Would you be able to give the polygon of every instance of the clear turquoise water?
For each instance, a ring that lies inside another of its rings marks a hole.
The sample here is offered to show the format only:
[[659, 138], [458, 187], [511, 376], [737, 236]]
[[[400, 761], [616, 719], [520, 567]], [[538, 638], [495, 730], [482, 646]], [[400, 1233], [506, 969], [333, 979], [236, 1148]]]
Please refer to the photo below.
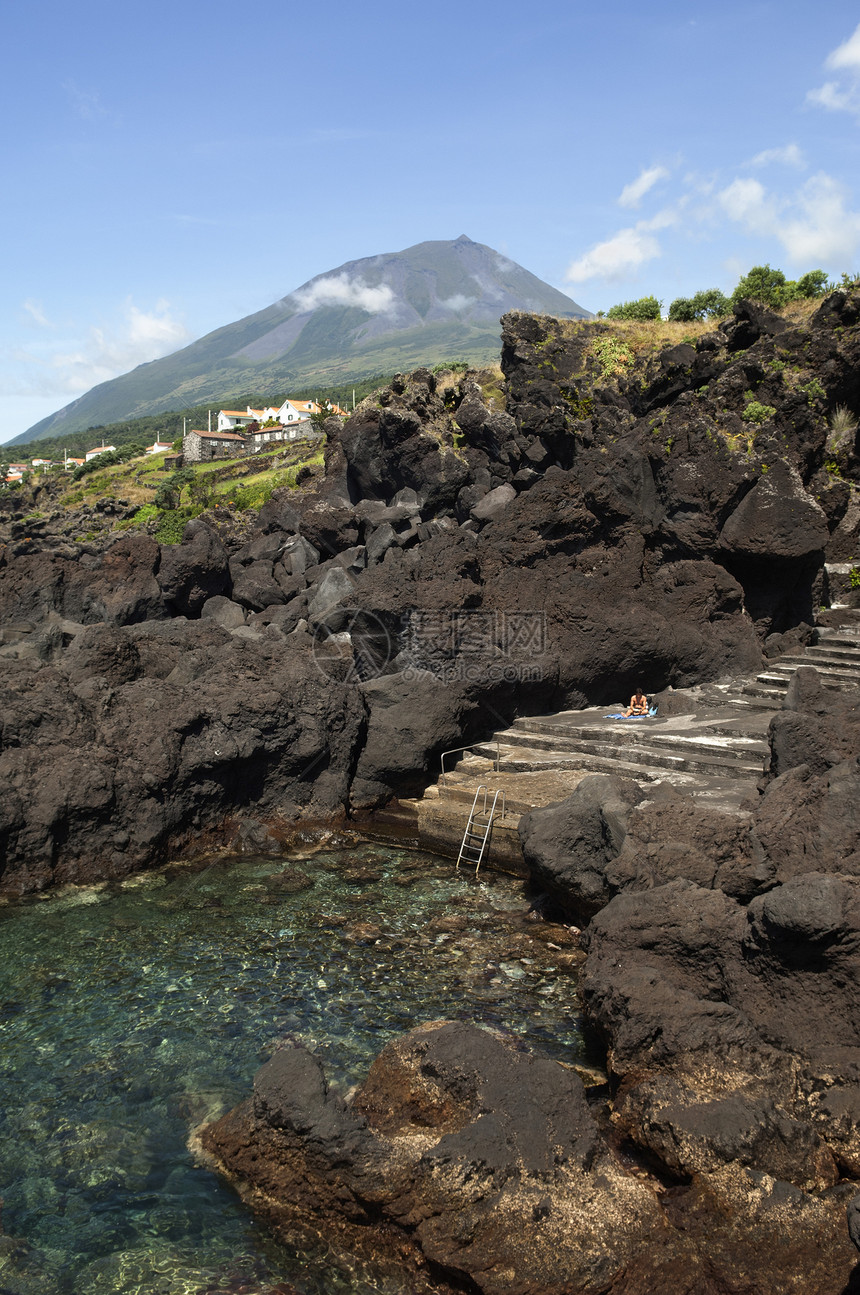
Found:
[[[220, 859], [202, 867], [177, 867], [110, 886], [41, 899], [0, 911], [0, 1184], [3, 1230], [24, 1244], [0, 1243], [0, 1295], [193, 1295], [207, 1291], [265, 1291], [287, 1282], [309, 1295], [389, 1289], [371, 1273], [332, 1268], [322, 1256], [289, 1253], [266, 1237], [230, 1191], [194, 1161], [186, 1146], [192, 1129], [247, 1097], [255, 1070], [284, 1038], [299, 1039], [323, 1056], [330, 1078], [346, 1087], [360, 1080], [385, 1041], [424, 1020], [466, 1018], [517, 1031], [528, 1044], [571, 1062], [583, 1057], [575, 984], [552, 963], [559, 955], [529, 934], [523, 885], [509, 878], [457, 876], [450, 861], [363, 844], [286, 859]], [[314, 884], [294, 893], [274, 879], [288, 867]]]

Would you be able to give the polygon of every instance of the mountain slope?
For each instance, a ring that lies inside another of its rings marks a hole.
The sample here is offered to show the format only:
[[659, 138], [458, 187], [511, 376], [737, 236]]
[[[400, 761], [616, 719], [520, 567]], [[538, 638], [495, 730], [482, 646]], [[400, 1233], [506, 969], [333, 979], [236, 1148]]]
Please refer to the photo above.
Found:
[[264, 394], [316, 383], [324, 386], [453, 358], [481, 363], [498, 358], [501, 315], [512, 309], [569, 317], [590, 317], [577, 303], [494, 250], [462, 236], [456, 240], [423, 242], [401, 252], [360, 259], [318, 276], [265, 309], [211, 333], [179, 351], [99, 385], [9, 442], [21, 444], [94, 426], [208, 402], [219, 403], [250, 389]]

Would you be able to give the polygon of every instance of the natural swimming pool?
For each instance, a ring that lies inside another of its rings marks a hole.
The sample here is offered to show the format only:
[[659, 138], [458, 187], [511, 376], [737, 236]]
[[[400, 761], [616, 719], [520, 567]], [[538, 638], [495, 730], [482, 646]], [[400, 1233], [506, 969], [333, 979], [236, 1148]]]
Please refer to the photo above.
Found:
[[497, 875], [456, 874], [451, 860], [361, 842], [280, 858], [220, 858], [135, 877], [122, 884], [75, 890], [0, 910], [3, 956], [0, 972], [0, 1175], [3, 1230], [21, 1246], [0, 1238], [0, 1291], [23, 1295], [192, 1295], [207, 1291], [265, 1291], [285, 1282], [310, 1295], [387, 1290], [369, 1273], [330, 1266], [322, 1256], [292, 1253], [272, 1243], [229, 1189], [194, 1161], [187, 1145], [191, 1130], [248, 1095], [254, 1073], [282, 1039], [300, 1040], [323, 1056], [329, 1078], [346, 1088], [360, 1080], [385, 1041], [422, 1021], [458, 1017], [517, 1032], [526, 1044], [569, 1062], [585, 1060], [570, 954], [522, 919], [529, 905], [521, 881]]

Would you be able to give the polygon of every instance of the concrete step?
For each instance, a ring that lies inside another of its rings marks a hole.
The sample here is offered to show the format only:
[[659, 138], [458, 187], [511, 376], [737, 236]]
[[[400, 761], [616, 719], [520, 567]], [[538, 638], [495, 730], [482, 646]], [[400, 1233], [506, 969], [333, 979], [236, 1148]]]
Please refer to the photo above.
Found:
[[800, 666], [812, 666], [822, 674], [827, 673], [856, 677], [860, 677], [860, 651], [853, 659], [829, 655], [812, 656], [813, 649], [809, 649], [810, 655], [786, 655], [778, 658], [768, 664], [767, 670], [785, 670], [792, 672]]
[[633, 721], [625, 732], [619, 731], [618, 725], [610, 729], [596, 725], [561, 724], [530, 717], [519, 717], [510, 729], [496, 733], [493, 738], [503, 743], [528, 745], [536, 748], [599, 742], [609, 742], [619, 747], [634, 746], [651, 749], [675, 751], [680, 754], [717, 755], [741, 759], [767, 754], [768, 746], [763, 737], [750, 735], [737, 726], [730, 728], [720, 725], [718, 732], [711, 734], [693, 733], [689, 734], [669, 733], [655, 727], [651, 721]]
[[[440, 800], [457, 803], [464, 806], [466, 812], [463, 817], [463, 830], [465, 830], [469, 810], [473, 803], [477, 783], [473, 781], [462, 787], [447, 781], [444, 787], [440, 785]], [[493, 824], [503, 823], [516, 825], [521, 814], [529, 811], [533, 807], [531, 802], [505, 797], [505, 814], [497, 813]], [[488, 784], [491, 789], [487, 804], [491, 803], [495, 788], [492, 784]], [[454, 772], [469, 774], [468, 766], [462, 770], [458, 769]]]
[[558, 753], [565, 758], [576, 753], [616, 756], [641, 763], [643, 754], [652, 764], [701, 771], [715, 764], [719, 767], [737, 765], [746, 769], [754, 767], [761, 773], [761, 762], [768, 753], [767, 743], [759, 740], [727, 735], [713, 738], [632, 732], [628, 735], [607, 731], [602, 733], [593, 729], [581, 730], [581, 736], [568, 733], [553, 735], [519, 729], [511, 729], [497, 734], [485, 750], [489, 749], [497, 738], [506, 748], [519, 747]]
[[[822, 643], [814, 644], [807, 647], [803, 656], [812, 659], [822, 659], [860, 663], [860, 637], [856, 641], [848, 640], [832, 640]], [[781, 660], [787, 659], [782, 656]]]
[[[538, 761], [546, 767], [557, 764], [567, 768], [602, 768], [619, 764], [653, 770], [656, 777], [663, 770], [694, 775], [698, 774], [748, 778], [757, 778], [762, 774], [764, 754], [755, 762], [741, 760], [735, 757], [716, 754], [699, 755], [688, 752], [627, 744], [614, 744], [608, 736], [606, 741], [584, 741], [568, 747], [557, 744], [529, 745], [525, 742], [502, 743], [500, 750], [500, 768], [523, 767], [523, 760]], [[475, 748], [477, 753], [485, 755], [495, 748], [495, 743]]]
[[782, 676], [766, 675], [760, 675], [754, 680], [744, 685], [742, 691], [745, 696], [765, 699], [771, 699], [778, 702], [781, 708], [787, 687], [788, 679]]
[[[638, 781], [654, 782], [666, 779], [668, 771], [664, 768], [654, 766], [650, 767], [620, 758], [606, 757], [575, 752], [566, 757], [540, 750], [521, 747], [501, 750], [501, 771], [521, 772], [558, 769], [582, 770], [589, 772], [612, 774], [634, 778]], [[676, 769], [671, 775], [673, 780], [691, 784], [696, 782], [695, 776]]]
[[780, 691], [758, 688], [755, 684], [743, 685], [742, 691], [727, 699], [727, 703], [755, 714], [777, 711], [782, 709], [784, 697], [784, 690]]
[[[819, 669], [819, 673], [822, 685], [827, 688], [836, 691], [851, 691], [860, 685], [860, 677], [855, 673], [850, 673]], [[783, 671], [776, 667], [772, 667], [756, 677], [756, 683], [763, 685], [772, 689], [782, 689], [783, 696], [794, 673], [795, 667], [786, 667]]]
[[816, 645], [824, 644], [853, 645], [860, 642], [860, 624], [856, 627], [842, 627], [838, 628], [820, 627], [816, 628]]

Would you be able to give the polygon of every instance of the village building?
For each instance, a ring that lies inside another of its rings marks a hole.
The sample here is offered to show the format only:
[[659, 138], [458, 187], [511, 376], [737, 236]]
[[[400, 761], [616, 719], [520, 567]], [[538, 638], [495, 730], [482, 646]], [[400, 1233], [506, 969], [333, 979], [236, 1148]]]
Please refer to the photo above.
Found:
[[172, 450], [172, 442], [170, 442], [155, 440], [153, 444], [145, 448], [145, 453], [151, 455], [166, 452]]
[[[315, 400], [302, 400], [288, 397], [278, 407], [270, 406], [260, 409], [254, 409], [249, 404], [244, 411], [234, 410], [220, 410], [218, 414], [218, 431], [240, 430], [255, 422], [261, 424], [278, 424], [284, 428], [294, 427], [301, 423], [309, 421], [312, 416], [321, 412], [325, 406]], [[336, 405], [331, 405], [331, 413], [340, 416], [346, 416], [346, 412]], [[270, 427], [265, 430], [278, 430]], [[282, 439], [277, 436], [270, 439]]]
[[285, 427], [281, 425], [266, 425], [258, 427], [252, 426], [245, 431], [245, 437], [249, 450], [257, 452], [266, 447], [268, 443], [275, 442], [292, 441], [297, 439], [312, 440], [322, 439], [322, 434], [311, 429], [308, 425], [308, 420], [302, 420], [301, 424], [297, 423], [290, 427]]
[[220, 410], [218, 416], [218, 431], [228, 431], [240, 429], [254, 422], [261, 423], [275, 423], [286, 426], [308, 420], [312, 413], [318, 412], [319, 407], [315, 402], [301, 401], [292, 401], [288, 399], [278, 406], [270, 406], [260, 409], [255, 409], [248, 405], [245, 411], [229, 410]]
[[183, 439], [183, 463], [209, 462], [215, 459], [236, 457], [246, 451], [246, 441], [244, 436], [235, 432], [211, 431], [195, 429], [186, 433]]
[[91, 449], [85, 453], [85, 459], [88, 463], [92, 459], [103, 453], [115, 451], [115, 447], [111, 445], [104, 445]]

